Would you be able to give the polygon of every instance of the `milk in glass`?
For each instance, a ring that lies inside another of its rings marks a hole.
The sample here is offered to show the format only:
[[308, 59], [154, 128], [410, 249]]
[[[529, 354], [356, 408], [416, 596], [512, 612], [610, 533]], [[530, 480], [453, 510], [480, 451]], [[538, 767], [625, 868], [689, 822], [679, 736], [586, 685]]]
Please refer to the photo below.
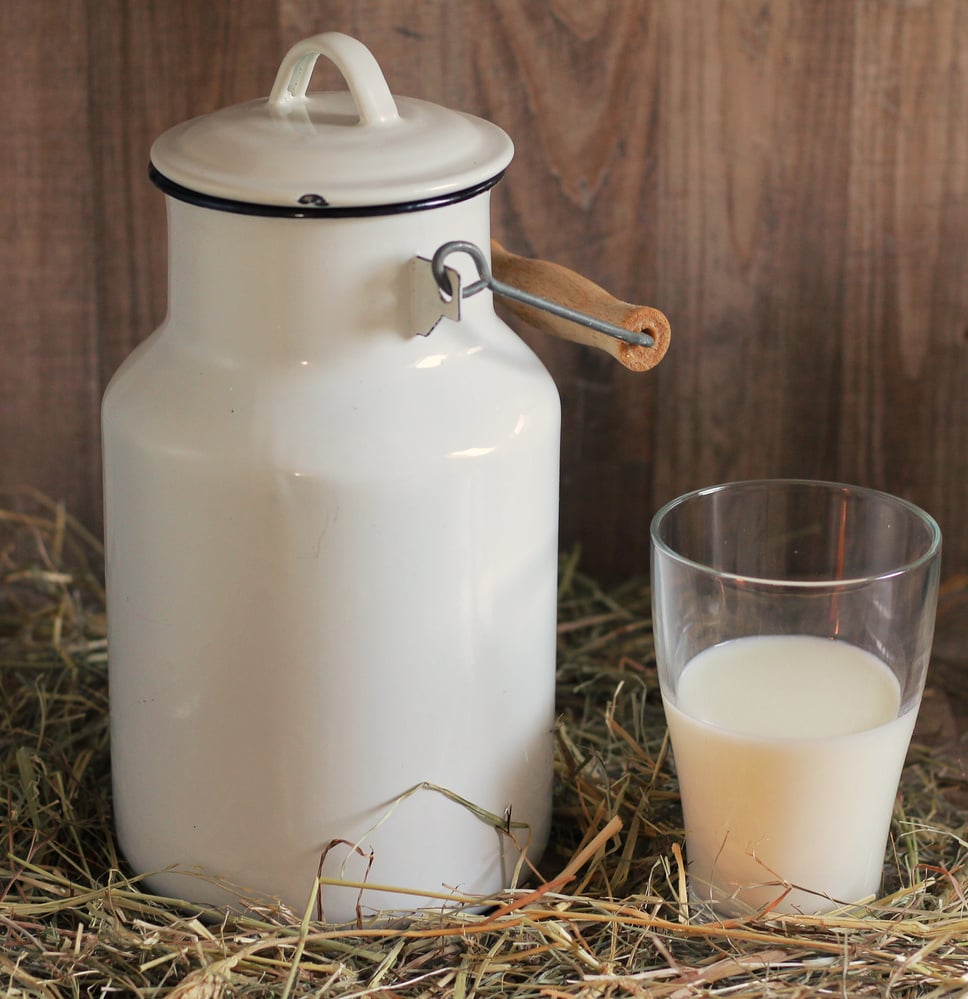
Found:
[[749, 912], [772, 906], [777, 911], [816, 913], [878, 892], [897, 785], [916, 717], [916, 706], [899, 715], [900, 689], [894, 673], [878, 657], [842, 641], [802, 635], [743, 637], [706, 649], [687, 664], [676, 685], [675, 700], [664, 698], [682, 796], [691, 890], [696, 898], [713, 902], [723, 912]]

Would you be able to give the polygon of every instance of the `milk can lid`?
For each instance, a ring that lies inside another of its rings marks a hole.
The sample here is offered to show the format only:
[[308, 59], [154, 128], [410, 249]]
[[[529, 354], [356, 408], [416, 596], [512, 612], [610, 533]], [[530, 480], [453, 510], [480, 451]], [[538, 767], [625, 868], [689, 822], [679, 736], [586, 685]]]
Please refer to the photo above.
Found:
[[[488, 121], [417, 99], [392, 96], [376, 59], [362, 43], [344, 34], [332, 32], [314, 36], [295, 45], [284, 58], [269, 97], [222, 109], [180, 124], [160, 135], [151, 148], [152, 179], [170, 195], [220, 209], [274, 215], [372, 214], [430, 207], [464, 199], [490, 186], [499, 178], [514, 154], [508, 134]], [[310, 77], [320, 54], [332, 60], [347, 82], [348, 91], [306, 93]]]

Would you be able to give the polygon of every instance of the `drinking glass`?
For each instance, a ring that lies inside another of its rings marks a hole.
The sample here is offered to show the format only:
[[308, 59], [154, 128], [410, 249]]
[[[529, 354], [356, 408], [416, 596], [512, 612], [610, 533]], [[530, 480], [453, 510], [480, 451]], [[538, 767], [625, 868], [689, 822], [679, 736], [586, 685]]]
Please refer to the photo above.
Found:
[[707, 487], [673, 500], [657, 513], [651, 525], [654, 629], [661, 690], [682, 798], [690, 897], [721, 916], [768, 911], [819, 913], [875, 895], [881, 885], [885, 850], [898, 783], [918, 711], [931, 650], [940, 566], [941, 533], [933, 518], [909, 502], [875, 490], [837, 483], [799, 480], [758, 480]]

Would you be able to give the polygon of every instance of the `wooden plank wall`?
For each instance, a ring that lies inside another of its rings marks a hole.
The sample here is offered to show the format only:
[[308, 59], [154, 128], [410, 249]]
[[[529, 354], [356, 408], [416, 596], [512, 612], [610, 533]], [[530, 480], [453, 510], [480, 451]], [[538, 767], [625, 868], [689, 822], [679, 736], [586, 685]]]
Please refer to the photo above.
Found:
[[[516, 141], [517, 158], [493, 198], [494, 234], [514, 251], [561, 261], [633, 301], [659, 306], [673, 322], [673, 347], [656, 371], [633, 376], [602, 356], [522, 330], [559, 382], [564, 409], [561, 532], [563, 546], [581, 542], [587, 569], [618, 577], [646, 568], [648, 519], [659, 504], [683, 490], [732, 478], [777, 475], [836, 478], [888, 489], [926, 506], [943, 524], [947, 575], [968, 569], [968, 94], [968, 4], [960, 0], [388, 0], [4, 0], [0, 5], [0, 131], [4, 229], [0, 256], [0, 485], [24, 481], [62, 498], [89, 525], [100, 526], [98, 399], [114, 368], [165, 314], [164, 200], [145, 177], [149, 144], [166, 126], [223, 105], [266, 95], [283, 52], [301, 37], [330, 28], [356, 34], [377, 54], [393, 90], [470, 111], [501, 124]], [[322, 66], [313, 81], [316, 90], [342, 85]]]

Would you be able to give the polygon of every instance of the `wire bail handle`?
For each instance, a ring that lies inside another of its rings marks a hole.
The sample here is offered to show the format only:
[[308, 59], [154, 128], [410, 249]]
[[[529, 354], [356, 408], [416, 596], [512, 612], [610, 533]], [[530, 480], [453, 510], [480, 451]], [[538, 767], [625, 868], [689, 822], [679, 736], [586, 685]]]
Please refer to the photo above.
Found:
[[[492, 274], [487, 258], [478, 245], [468, 241], [457, 240], [444, 243], [436, 250], [429, 264], [443, 307], [438, 319], [444, 316], [459, 319], [459, 300], [475, 295], [486, 288], [494, 294], [553, 314], [633, 345], [651, 347], [656, 342], [652, 336], [644, 332], [632, 331], [499, 281]], [[450, 255], [461, 251], [471, 257], [478, 271], [479, 279], [464, 287], [456, 270], [445, 266], [445, 259]], [[425, 336], [435, 323], [425, 333], [418, 329]]]

